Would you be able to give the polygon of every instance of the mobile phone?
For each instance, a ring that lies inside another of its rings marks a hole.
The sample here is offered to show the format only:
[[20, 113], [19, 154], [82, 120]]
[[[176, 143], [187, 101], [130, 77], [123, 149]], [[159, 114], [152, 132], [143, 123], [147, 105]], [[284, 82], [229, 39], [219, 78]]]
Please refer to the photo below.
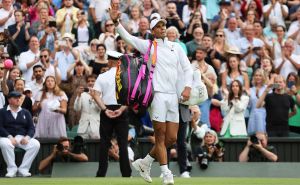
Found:
[[30, 22], [30, 16], [28, 12], [25, 16], [25, 22]]
[[85, 87], [84, 90], [84, 92], [89, 92], [89, 88], [87, 87]]
[[278, 89], [279, 88], [279, 84], [275, 84], [277, 83], [273, 84], [272, 89]]
[[287, 86], [289, 89], [296, 84], [295, 83], [294, 81], [289, 81], [287, 85]]
[[56, 21], [49, 21], [49, 27], [56, 27]]

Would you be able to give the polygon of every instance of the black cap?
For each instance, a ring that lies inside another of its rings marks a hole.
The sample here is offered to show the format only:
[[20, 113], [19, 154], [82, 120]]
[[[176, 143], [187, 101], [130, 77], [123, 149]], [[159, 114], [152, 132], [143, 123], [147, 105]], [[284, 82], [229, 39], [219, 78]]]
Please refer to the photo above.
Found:
[[229, 0], [221, 0], [219, 3], [219, 5], [231, 5], [231, 1]]
[[21, 97], [22, 95], [20, 92], [16, 91], [11, 91], [8, 95], [7, 97], [8, 99], [14, 97]]

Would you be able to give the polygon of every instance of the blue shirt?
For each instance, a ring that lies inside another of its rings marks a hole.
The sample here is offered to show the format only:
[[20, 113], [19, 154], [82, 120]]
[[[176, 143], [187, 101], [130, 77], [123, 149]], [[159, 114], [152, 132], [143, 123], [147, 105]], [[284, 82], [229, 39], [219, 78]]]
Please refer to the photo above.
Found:
[[55, 56], [55, 60], [59, 61], [58, 62], [58, 67], [61, 73], [61, 80], [66, 81], [67, 79], [67, 70], [69, 69], [70, 65], [72, 65], [75, 61], [75, 59], [72, 53], [70, 51], [68, 55], [65, 55], [67, 54], [63, 51], [59, 51], [61, 52], [57, 52]]

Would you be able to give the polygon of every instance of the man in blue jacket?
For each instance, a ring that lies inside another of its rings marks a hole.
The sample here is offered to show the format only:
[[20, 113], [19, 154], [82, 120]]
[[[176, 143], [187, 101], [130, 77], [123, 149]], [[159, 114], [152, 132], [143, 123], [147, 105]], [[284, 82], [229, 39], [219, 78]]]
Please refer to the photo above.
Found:
[[[34, 136], [35, 130], [30, 112], [28, 110], [21, 108], [21, 100], [20, 102], [21, 92], [13, 91], [8, 94], [8, 105], [0, 110], [0, 146], [2, 153], [4, 159], [7, 165], [7, 172], [6, 177], [14, 177], [18, 174], [18, 175], [24, 177], [28, 177], [32, 175], [29, 172], [29, 170], [33, 161], [38, 153], [40, 147], [40, 143], [36, 139], [32, 138]], [[20, 148], [26, 151], [21, 165], [18, 168], [15, 163], [15, 159], [14, 148], [16, 147]]]

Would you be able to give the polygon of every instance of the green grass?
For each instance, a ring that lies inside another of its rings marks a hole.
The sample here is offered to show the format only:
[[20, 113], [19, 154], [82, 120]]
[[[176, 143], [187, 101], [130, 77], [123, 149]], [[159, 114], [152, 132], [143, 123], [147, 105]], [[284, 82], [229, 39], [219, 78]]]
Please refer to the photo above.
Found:
[[[14, 179], [0, 178], [0, 185], [161, 185], [161, 178], [154, 178], [151, 184], [145, 182], [140, 178], [12, 178]], [[178, 185], [300, 185], [300, 179], [282, 178], [201, 178], [197, 177], [197, 178], [186, 179], [180, 178], [175, 178], [175, 184]]]

